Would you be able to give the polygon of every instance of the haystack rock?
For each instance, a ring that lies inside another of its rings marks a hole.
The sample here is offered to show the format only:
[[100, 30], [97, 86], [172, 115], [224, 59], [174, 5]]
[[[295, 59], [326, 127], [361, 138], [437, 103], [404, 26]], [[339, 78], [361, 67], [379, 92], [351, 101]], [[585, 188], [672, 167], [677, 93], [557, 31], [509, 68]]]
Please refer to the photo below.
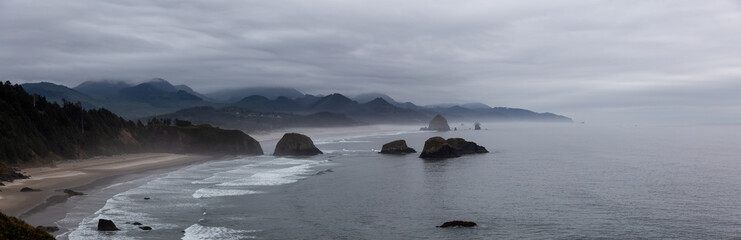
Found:
[[450, 128], [448, 122], [442, 115], [438, 114], [431, 120], [428, 127], [420, 129], [423, 130], [427, 130], [446, 131], [450, 131]]
[[97, 230], [100, 231], [117, 231], [119, 230], [113, 222], [113, 221], [105, 219], [99, 219], [98, 225], [97, 226]]
[[425, 142], [424, 148], [419, 157], [422, 158], [452, 158], [467, 154], [484, 153], [489, 153], [483, 146], [478, 145], [474, 142], [470, 142], [460, 138], [450, 138], [446, 140], [441, 137], [432, 137]]
[[408, 147], [405, 140], [397, 140], [384, 144], [380, 153], [385, 154], [401, 154], [416, 153], [416, 150], [413, 149]]
[[295, 133], [286, 133], [279, 141], [276, 146], [274, 153], [275, 156], [295, 155], [300, 156], [307, 156], [321, 154], [323, 153], [316, 147], [311, 139], [307, 136], [301, 134]]
[[459, 157], [460, 155], [450, 146], [446, 140], [439, 136], [437, 137], [433, 137], [428, 139], [425, 143], [422, 152], [419, 157], [422, 158], [450, 158]]

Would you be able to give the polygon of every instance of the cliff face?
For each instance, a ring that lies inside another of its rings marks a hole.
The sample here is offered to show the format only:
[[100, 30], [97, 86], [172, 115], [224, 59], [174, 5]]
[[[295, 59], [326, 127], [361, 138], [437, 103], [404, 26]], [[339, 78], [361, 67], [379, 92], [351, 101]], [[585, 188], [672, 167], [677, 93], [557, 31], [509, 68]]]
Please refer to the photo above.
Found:
[[430, 121], [429, 125], [426, 129], [422, 129], [425, 130], [448, 131], [450, 131], [450, 128], [448, 122], [442, 115], [438, 114]]
[[152, 127], [150, 131], [142, 134], [142, 140], [150, 144], [145, 147], [152, 151], [163, 151], [179, 153], [229, 154], [232, 155], [262, 155], [263, 151], [258, 141], [238, 130], [226, 130], [212, 127], [208, 125], [199, 125], [186, 127], [164, 126]]

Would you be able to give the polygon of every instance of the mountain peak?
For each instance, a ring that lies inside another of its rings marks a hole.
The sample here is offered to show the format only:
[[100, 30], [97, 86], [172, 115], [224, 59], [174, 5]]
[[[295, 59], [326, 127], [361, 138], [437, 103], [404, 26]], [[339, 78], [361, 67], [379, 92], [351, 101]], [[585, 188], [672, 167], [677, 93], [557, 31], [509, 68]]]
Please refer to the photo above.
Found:
[[175, 92], [179, 90], [172, 85], [172, 84], [165, 80], [161, 78], [153, 78], [153, 79], [145, 83], [148, 84], [149, 84], [159, 89], [163, 90], [167, 92]]

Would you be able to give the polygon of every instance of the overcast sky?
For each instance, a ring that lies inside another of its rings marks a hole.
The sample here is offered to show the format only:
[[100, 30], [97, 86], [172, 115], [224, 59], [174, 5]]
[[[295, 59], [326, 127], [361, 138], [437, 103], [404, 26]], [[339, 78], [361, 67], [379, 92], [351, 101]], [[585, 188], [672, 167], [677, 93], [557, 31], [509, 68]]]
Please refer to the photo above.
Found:
[[50, 1], [0, 0], [0, 78], [17, 82], [49, 81], [73, 87], [86, 80], [120, 79], [134, 82], [159, 77], [176, 84], [186, 84], [201, 92], [248, 86], [289, 86], [311, 94], [343, 93], [349, 95], [373, 91], [386, 93], [398, 100], [425, 104], [455, 102], [482, 102], [492, 106], [520, 107], [540, 112], [553, 112], [571, 117], [578, 121], [615, 121], [627, 123], [653, 121], [709, 122], [741, 122], [741, 3], [732, 1], [491, 1], [376, 0], [372, 1], [335, 0], [283, 1], [179, 1], [100, 0]]

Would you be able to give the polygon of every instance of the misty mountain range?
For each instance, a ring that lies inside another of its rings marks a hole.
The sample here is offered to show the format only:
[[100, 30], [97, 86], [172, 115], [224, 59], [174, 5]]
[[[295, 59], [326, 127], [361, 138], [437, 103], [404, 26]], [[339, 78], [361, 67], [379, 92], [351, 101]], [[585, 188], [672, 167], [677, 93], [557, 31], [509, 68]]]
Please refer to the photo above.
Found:
[[[193, 121], [213, 124], [219, 126], [230, 126], [228, 119], [239, 122], [244, 126], [251, 124], [264, 124], [272, 119], [276, 122], [285, 122], [286, 125], [272, 125], [272, 128], [291, 125], [302, 126], [323, 125], [319, 122], [335, 123], [341, 125], [351, 125], [363, 123], [424, 123], [437, 114], [441, 114], [452, 120], [469, 121], [540, 121], [571, 122], [570, 118], [550, 113], [538, 113], [525, 109], [493, 107], [480, 103], [456, 104], [445, 104], [422, 106], [409, 102], [401, 103], [382, 93], [370, 93], [358, 95], [353, 98], [337, 93], [325, 96], [304, 94], [294, 88], [280, 87], [251, 87], [225, 90], [207, 94], [198, 93], [186, 85], [173, 85], [164, 79], [157, 78], [136, 85], [120, 81], [87, 81], [73, 88], [45, 82], [21, 84], [27, 92], [44, 96], [51, 101], [60, 101], [78, 102], [85, 108], [105, 108], [128, 119], [140, 119], [155, 116], [170, 116]], [[296, 121], [284, 121], [292, 118]], [[317, 115], [319, 113], [333, 113]]]

